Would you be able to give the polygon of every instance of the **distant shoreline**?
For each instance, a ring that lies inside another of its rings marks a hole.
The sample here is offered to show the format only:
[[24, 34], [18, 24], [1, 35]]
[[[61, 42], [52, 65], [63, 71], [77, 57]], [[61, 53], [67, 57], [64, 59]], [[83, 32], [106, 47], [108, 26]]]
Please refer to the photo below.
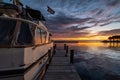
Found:
[[120, 41], [111, 41], [105, 40], [101, 42], [108, 43], [120, 43]]
[[52, 40], [56, 43], [73, 43], [86, 42], [101, 42], [101, 40]]

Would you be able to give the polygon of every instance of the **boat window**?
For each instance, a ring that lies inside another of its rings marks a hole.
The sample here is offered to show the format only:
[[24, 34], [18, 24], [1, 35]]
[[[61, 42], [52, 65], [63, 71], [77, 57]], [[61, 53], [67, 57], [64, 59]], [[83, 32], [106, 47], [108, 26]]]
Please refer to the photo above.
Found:
[[41, 29], [37, 28], [36, 28], [35, 33], [35, 44], [41, 44], [42, 43], [41, 36]]
[[48, 41], [49, 42], [51, 42], [51, 38], [49, 34]]
[[47, 32], [46, 33], [46, 43], [50, 42], [49, 41], [49, 36]]
[[42, 43], [46, 43], [46, 40], [47, 32], [46, 32], [42, 30], [41, 29], [42, 39]]
[[32, 27], [31, 24], [27, 24], [29, 23], [22, 22], [20, 29], [20, 31], [18, 35], [17, 42], [18, 44], [23, 45], [31, 45], [33, 42], [33, 34], [31, 28]]
[[16, 25], [16, 21], [12, 20], [4, 19], [0, 19], [0, 45], [10, 45], [12, 40], [12, 37], [14, 36], [12, 36]]

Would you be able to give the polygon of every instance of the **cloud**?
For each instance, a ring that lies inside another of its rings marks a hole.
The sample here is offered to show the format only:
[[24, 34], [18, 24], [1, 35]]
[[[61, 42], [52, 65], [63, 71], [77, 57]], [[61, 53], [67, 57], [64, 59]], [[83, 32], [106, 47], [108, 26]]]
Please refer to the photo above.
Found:
[[108, 5], [111, 6], [115, 6], [119, 4], [120, 4], [120, 0], [106, 0], [108, 1]]
[[91, 13], [92, 14], [99, 15], [103, 13], [104, 11], [104, 10], [100, 8], [96, 8], [90, 11]]
[[[60, 12], [60, 13], [51, 18], [48, 19], [47, 24], [49, 26], [51, 26], [47, 28], [57, 30], [61, 30], [63, 28], [70, 26], [73, 24], [82, 24], [92, 19], [93, 18], [76, 18], [70, 15], [66, 15], [65, 13]], [[56, 29], [57, 27], [59, 29]], [[54, 29], [54, 28], [55, 28], [55, 29]], [[60, 28], [61, 28], [61, 29], [60, 29]]]
[[114, 30], [102, 31], [98, 33], [98, 35], [105, 36], [118, 35], [120, 35], [120, 29], [114, 29]]
[[70, 31], [74, 32], [78, 32], [83, 31], [86, 29], [91, 28], [86, 26], [87, 27], [83, 26], [85, 27], [80, 27], [79, 29], [79, 26], [73, 26], [65, 29], [65, 30], [69, 31], [70, 33]]
[[55, 38], [77, 38], [84, 37], [89, 34], [89, 32], [85, 32], [75, 33], [68, 32], [70, 33], [65, 32], [67, 33], [60, 33], [62, 34], [58, 33], [54, 33], [53, 36]]
[[[104, 27], [106, 25], [116, 22], [120, 22], [120, 0], [73, 0], [75, 1], [71, 0], [22, 0], [22, 2], [30, 6], [35, 9], [40, 10], [42, 12], [46, 19], [46, 24], [50, 32], [57, 37], [63, 37], [62, 35], [64, 35], [64, 37], [68, 37], [69, 36], [70, 38], [72, 34], [74, 36], [72, 37], [84, 36], [89, 34], [89, 32], [83, 33], [85, 32], [81, 32], [81, 34], [79, 31], [84, 31], [85, 29], [97, 26], [101, 26]], [[49, 5], [54, 11], [55, 9], [55, 15], [52, 15], [47, 12], [47, 5]], [[103, 33], [101, 32], [99, 32], [100, 35], [105, 34], [106, 35], [113, 34], [111, 33], [115, 31], [113, 30], [114, 31], [110, 30], [112, 31], [108, 31], [108, 33], [107, 33], [103, 31]], [[78, 32], [79, 32], [79, 33], [75, 33]], [[117, 31], [116, 33], [118, 33]]]
[[107, 23], [100, 24], [100, 26], [104, 26], [112, 23], [110, 22], [105, 22]]

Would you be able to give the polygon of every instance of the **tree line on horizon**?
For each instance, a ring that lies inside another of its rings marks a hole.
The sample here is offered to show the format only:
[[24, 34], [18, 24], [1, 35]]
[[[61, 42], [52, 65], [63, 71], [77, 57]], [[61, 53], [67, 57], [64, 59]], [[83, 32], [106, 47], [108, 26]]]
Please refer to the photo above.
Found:
[[115, 36], [110, 36], [109, 35], [108, 40], [104, 40], [101, 42], [120, 42], [120, 35], [113, 35]]
[[111, 43], [111, 41], [114, 42], [120, 42], [120, 35], [116, 35], [108, 37], [108, 39]]

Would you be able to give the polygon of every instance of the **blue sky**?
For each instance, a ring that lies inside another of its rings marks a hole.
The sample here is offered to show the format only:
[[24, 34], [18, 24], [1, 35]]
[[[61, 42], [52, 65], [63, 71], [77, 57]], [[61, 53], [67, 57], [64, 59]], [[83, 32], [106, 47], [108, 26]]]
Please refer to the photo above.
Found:
[[[53, 34], [53, 37], [59, 37], [69, 38], [73, 37], [75, 38], [87, 36], [98, 35], [104, 36], [104, 35], [108, 36], [112, 35], [116, 35], [120, 34], [120, 0], [21, 0], [25, 6], [26, 4], [34, 9], [40, 10], [45, 17], [46, 18], [46, 22], [48, 26], [49, 31]], [[48, 12], [47, 11], [47, 5], [51, 7], [54, 11], [55, 9], [55, 14], [53, 15]], [[109, 33], [109, 34], [107, 33], [108, 31]], [[6, 0], [8, 1], [10, 0]]]

